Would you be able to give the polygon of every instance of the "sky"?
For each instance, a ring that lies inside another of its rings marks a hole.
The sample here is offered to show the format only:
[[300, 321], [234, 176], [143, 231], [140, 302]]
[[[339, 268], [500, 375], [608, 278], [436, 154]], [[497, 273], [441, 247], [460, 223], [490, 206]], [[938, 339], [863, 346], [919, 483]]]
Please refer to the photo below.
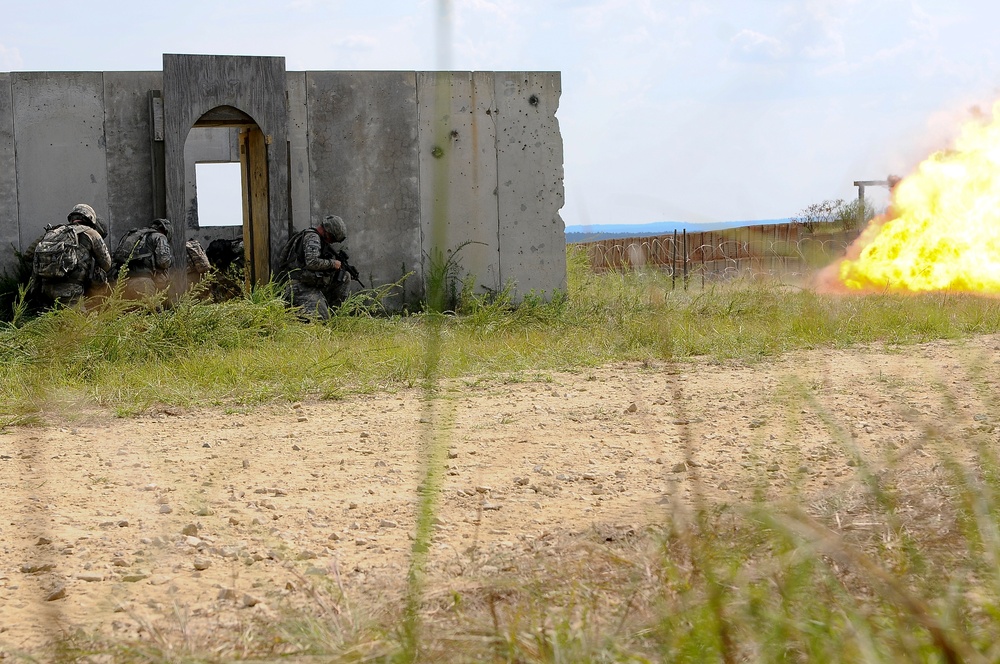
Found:
[[[947, 148], [962, 122], [992, 109], [1000, 94], [1000, 3], [986, 0], [273, 0], [177, 0], [160, 4], [108, 1], [0, 0], [0, 71], [160, 71], [163, 53], [284, 56], [287, 71], [350, 70], [561, 71], [562, 92], [557, 115], [564, 145], [565, 203], [560, 213], [566, 225], [723, 222], [793, 217], [811, 203], [858, 196], [853, 182], [905, 175], [936, 150]], [[880, 206], [887, 202], [883, 190], [868, 188], [866, 196]]]

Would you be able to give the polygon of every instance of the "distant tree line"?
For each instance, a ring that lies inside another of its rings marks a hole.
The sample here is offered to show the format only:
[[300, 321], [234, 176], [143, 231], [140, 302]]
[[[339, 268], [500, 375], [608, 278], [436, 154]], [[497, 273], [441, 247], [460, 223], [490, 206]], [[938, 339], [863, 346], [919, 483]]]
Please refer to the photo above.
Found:
[[795, 216], [791, 218], [791, 222], [800, 226], [812, 233], [824, 228], [849, 231], [865, 226], [877, 213], [871, 203], [857, 199], [847, 202], [842, 199], [833, 199], [809, 205]]

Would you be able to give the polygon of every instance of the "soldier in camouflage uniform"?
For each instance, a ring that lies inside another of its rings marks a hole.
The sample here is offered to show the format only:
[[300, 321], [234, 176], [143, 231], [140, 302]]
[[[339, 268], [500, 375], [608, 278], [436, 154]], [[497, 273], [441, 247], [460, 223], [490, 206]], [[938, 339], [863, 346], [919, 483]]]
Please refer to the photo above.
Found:
[[44, 235], [30, 245], [25, 254], [26, 261], [33, 266], [30, 290], [41, 297], [49, 303], [72, 304], [76, 302], [96, 284], [100, 284], [106, 281], [105, 273], [111, 268], [111, 256], [103, 238], [107, 233], [92, 207], [86, 204], [78, 204], [72, 208], [67, 217], [67, 224], [60, 224], [55, 227], [70, 226], [76, 234], [76, 265], [62, 276], [56, 277], [46, 277], [39, 274], [39, 261], [35, 260], [35, 254], [40, 242], [44, 239]]
[[186, 242], [185, 247], [187, 258], [187, 271], [189, 283], [197, 283], [202, 277], [202, 276], [210, 271], [212, 266], [206, 254], [199, 241], [195, 239], [190, 239]]
[[330, 319], [330, 306], [339, 306], [349, 295], [350, 275], [343, 269], [340, 261], [333, 257], [333, 244], [343, 242], [346, 238], [346, 225], [339, 216], [329, 215], [316, 227], [307, 229], [292, 236], [282, 250], [278, 278], [287, 280], [284, 296], [289, 305], [299, 308], [305, 316], [322, 320]]
[[123, 236], [114, 252], [113, 259], [113, 269], [115, 277], [122, 268], [127, 267], [128, 278], [143, 277], [159, 282], [166, 282], [167, 271], [173, 264], [173, 255], [170, 243], [172, 232], [172, 223], [166, 219], [154, 219], [148, 227], [131, 229]]

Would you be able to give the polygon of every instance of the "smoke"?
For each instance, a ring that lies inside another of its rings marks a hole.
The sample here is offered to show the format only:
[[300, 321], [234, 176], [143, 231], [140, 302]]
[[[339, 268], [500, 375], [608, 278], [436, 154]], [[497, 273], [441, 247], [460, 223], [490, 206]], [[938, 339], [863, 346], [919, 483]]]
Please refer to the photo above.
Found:
[[906, 175], [915, 171], [919, 164], [935, 153], [951, 148], [960, 134], [962, 127], [969, 122], [988, 122], [991, 118], [990, 110], [994, 102], [980, 100], [968, 99], [931, 113], [917, 136], [908, 137], [906, 143], [896, 154], [891, 156], [888, 161], [890, 172]]
[[877, 236], [886, 220], [887, 216], [880, 216], [871, 220], [866, 228], [847, 248], [843, 257], [819, 271], [813, 279], [812, 287], [817, 293], [826, 294], [860, 294], [861, 291], [848, 289], [840, 280], [840, 267], [844, 261], [857, 260], [865, 247]]

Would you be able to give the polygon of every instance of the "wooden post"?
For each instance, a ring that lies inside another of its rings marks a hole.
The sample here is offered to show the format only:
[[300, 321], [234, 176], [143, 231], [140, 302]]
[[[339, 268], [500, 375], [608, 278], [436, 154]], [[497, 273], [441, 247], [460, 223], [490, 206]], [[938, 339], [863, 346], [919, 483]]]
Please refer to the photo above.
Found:
[[677, 232], [675, 228], [673, 232], [672, 248], [671, 281], [672, 289], [675, 289], [676, 275], [676, 268], [678, 251], [677, 248]]
[[683, 278], [684, 290], [687, 290], [688, 284], [688, 247], [686, 229], [683, 229], [682, 233], [683, 267]]
[[705, 252], [706, 254], [705, 248], [707, 245], [706, 238], [706, 234], [702, 232], [702, 243], [700, 249], [701, 256], [702, 260], [701, 270], [702, 274], [702, 287], [704, 291], [705, 285]]
[[770, 244], [771, 249], [770, 252], [770, 272], [777, 272], [776, 263], [776, 256], [775, 247], [777, 240], [777, 224], [773, 224], [771, 232], [772, 238]]

